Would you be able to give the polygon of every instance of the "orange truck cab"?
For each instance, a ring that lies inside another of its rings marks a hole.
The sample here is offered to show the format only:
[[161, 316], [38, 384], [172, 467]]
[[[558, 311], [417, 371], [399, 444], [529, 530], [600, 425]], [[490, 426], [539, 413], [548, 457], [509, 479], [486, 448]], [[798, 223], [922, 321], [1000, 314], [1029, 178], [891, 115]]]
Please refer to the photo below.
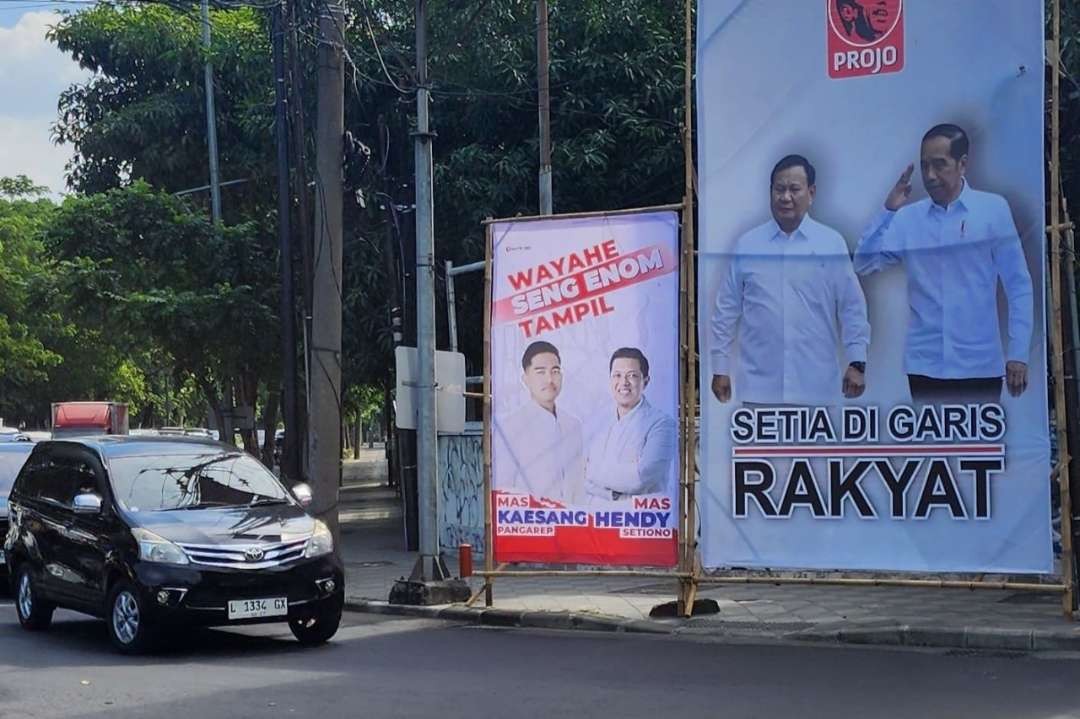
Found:
[[129, 433], [128, 418], [128, 409], [126, 404], [108, 401], [98, 402], [61, 402], [52, 404], [52, 432], [54, 438], [93, 435], [125, 435]]

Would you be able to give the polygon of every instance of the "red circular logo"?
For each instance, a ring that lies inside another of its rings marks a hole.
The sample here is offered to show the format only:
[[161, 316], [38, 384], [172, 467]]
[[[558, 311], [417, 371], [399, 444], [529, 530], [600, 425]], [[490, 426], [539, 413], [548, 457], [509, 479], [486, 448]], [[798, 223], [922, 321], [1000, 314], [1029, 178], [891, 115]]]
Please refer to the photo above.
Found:
[[899, 24], [903, 4], [903, 0], [826, 0], [828, 7], [830, 26], [837, 37], [854, 46], [867, 47], [877, 44], [890, 36]]

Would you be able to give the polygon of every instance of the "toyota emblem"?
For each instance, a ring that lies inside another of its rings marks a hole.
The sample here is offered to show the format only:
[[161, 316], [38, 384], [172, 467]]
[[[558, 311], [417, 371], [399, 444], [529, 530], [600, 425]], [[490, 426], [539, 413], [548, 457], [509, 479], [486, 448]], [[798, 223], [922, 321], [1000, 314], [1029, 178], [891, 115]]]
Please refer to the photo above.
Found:
[[264, 557], [264, 551], [258, 547], [248, 547], [244, 553], [245, 559], [250, 562], [256, 562], [261, 561]]

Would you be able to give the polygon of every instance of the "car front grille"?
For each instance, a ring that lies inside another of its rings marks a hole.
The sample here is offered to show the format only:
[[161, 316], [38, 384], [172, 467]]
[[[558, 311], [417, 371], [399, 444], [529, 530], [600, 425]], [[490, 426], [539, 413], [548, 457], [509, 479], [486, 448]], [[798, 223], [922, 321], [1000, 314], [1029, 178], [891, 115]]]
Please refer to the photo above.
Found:
[[[207, 566], [240, 569], [262, 569], [280, 566], [303, 558], [307, 538], [285, 542], [254, 544], [250, 543], [224, 544], [211, 545], [178, 543], [193, 563]], [[249, 554], [250, 549], [262, 552], [261, 558], [256, 551], [255, 557]]]

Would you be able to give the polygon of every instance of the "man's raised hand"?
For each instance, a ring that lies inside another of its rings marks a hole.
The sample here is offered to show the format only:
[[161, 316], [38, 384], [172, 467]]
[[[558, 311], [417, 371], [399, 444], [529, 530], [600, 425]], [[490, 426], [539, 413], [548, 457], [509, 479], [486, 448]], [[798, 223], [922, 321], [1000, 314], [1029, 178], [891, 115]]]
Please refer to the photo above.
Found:
[[914, 164], [909, 164], [887, 196], [885, 204], [886, 209], [890, 211], [896, 211], [905, 204], [910, 196], [912, 189], [911, 179], [914, 171]]

